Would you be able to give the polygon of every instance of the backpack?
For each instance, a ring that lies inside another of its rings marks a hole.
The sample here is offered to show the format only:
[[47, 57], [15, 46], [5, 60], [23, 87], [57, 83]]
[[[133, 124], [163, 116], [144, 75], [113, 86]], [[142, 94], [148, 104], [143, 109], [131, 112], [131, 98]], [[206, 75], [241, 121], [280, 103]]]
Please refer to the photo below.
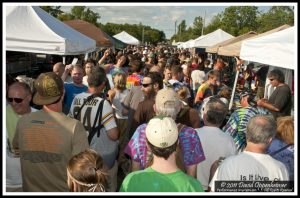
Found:
[[273, 157], [278, 153], [279, 153], [284, 150], [291, 146], [292, 145], [294, 144], [287, 144], [287, 145], [273, 152], [269, 153], [269, 155]]
[[[118, 154], [118, 141], [114, 141], [109, 138], [107, 134], [107, 132], [103, 124], [100, 122], [96, 128], [96, 126], [97, 120], [101, 120], [102, 116], [103, 106], [105, 99], [102, 99], [98, 107], [93, 126], [90, 128], [86, 128], [88, 132], [88, 142], [90, 146], [90, 148], [96, 151], [102, 158], [105, 163], [108, 167], [110, 169], [114, 164]], [[98, 96], [93, 94], [87, 98], [74, 117], [75, 119], [80, 120], [79, 116], [83, 107], [89, 101]]]

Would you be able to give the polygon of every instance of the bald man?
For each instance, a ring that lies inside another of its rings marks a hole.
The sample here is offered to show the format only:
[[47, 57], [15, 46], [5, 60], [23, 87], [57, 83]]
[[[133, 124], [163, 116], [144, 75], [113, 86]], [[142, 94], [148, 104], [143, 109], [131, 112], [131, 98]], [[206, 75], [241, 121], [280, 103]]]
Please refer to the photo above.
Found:
[[20, 162], [20, 158], [16, 158], [14, 152], [11, 148], [12, 148], [12, 141], [14, 137], [17, 123], [20, 117], [26, 114], [36, 111], [36, 109], [30, 107], [30, 102], [32, 98], [31, 87], [30, 89], [29, 85], [23, 82], [16, 82], [9, 86], [8, 91], [7, 98], [8, 104], [6, 110], [6, 136], [7, 141], [6, 164], [6, 192], [18, 192], [22, 191], [22, 180]]
[[58, 63], [54, 64], [53, 68], [53, 72], [57, 74], [58, 76], [62, 77], [63, 74], [65, 70], [65, 65], [61, 62], [56, 62]]

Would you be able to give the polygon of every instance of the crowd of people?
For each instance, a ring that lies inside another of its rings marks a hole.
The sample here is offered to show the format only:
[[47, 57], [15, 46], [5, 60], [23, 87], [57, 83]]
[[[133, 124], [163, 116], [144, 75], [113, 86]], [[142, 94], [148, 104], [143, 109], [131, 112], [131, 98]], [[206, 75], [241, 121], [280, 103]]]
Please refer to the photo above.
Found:
[[[267, 65], [255, 72], [252, 62], [244, 68], [243, 61], [223, 60], [220, 56], [214, 60], [204, 55], [174, 48], [149, 46], [129, 48], [115, 52], [110, 49], [103, 50], [98, 59], [79, 60], [75, 65], [58, 62], [53, 65], [53, 71], [40, 74], [32, 87], [25, 82], [7, 78], [6, 107], [6, 192], [201, 192], [218, 191], [214, 181], [247, 180], [259, 180], [294, 181], [294, 118], [291, 112], [293, 105], [293, 97], [291, 89], [285, 82], [284, 75], [280, 69], [268, 70]], [[232, 91], [232, 77], [239, 69], [240, 73], [233, 107], [229, 109]], [[267, 99], [263, 97], [265, 83], [267, 78], [275, 89]], [[213, 168], [217, 161], [219, 167]]]

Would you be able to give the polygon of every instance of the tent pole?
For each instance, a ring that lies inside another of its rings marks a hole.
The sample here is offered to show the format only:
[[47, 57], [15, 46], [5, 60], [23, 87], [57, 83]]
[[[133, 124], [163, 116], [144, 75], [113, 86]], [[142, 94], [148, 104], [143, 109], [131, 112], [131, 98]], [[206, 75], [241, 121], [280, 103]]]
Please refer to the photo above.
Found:
[[230, 101], [228, 110], [231, 110], [233, 104], [233, 100], [236, 88], [238, 78], [239, 74], [239, 68], [236, 73], [234, 84], [231, 96], [231, 100]]
[[85, 53], [85, 55], [84, 60], [87, 61], [89, 56], [89, 53]]

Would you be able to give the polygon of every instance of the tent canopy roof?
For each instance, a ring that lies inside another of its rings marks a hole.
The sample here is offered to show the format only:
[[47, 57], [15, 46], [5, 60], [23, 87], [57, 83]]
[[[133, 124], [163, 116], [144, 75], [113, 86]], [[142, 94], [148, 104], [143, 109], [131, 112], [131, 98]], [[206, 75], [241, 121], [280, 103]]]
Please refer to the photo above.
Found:
[[11, 51], [15, 51], [39, 53], [49, 54], [66, 55], [71, 55], [82, 54], [93, 51], [96, 46], [96, 42], [88, 37], [75, 30], [52, 16], [37, 6], [6, 6], [6, 50]]
[[105, 32], [103, 31], [98, 27], [88, 22], [82, 20], [76, 19], [74, 20], [65, 21], [63, 22], [76, 30], [89, 37], [95, 40], [96, 42], [96, 46], [99, 47], [108, 47], [125, 48], [126, 46], [126, 44], [119, 40], [115, 38], [110, 36]]
[[249, 39], [252, 39], [267, 35], [272, 33], [280, 31], [289, 27], [291, 26], [287, 25], [283, 25], [281, 26], [276, 28], [258, 35], [242, 40], [239, 41], [225, 46], [219, 48], [218, 54], [220, 55], [229, 56], [240, 56], [240, 53], [242, 42]]
[[295, 30], [294, 26], [286, 29], [259, 37], [249, 40], [242, 42], [240, 57], [243, 59], [270, 65], [291, 69], [295, 69], [294, 61], [295, 45], [294, 40]]
[[99, 28], [92, 24], [82, 20], [77, 19], [73, 20], [65, 21], [63, 22], [68, 25], [74, 29], [91, 38], [95, 40], [96, 42], [96, 46], [99, 47], [111, 47], [113, 44], [112, 40], [109, 35], [108, 35]]
[[242, 40], [252, 37], [256, 35], [257, 35], [257, 33], [253, 31], [251, 31], [247, 33], [230, 39], [224, 41], [216, 44], [210, 47], [206, 48], [206, 52], [211, 53], [217, 53], [219, 49], [219, 47], [225, 46]]
[[191, 47], [205, 48], [214, 45], [218, 43], [229, 39], [233, 38], [235, 37], [226, 32], [221, 29], [220, 29], [215, 30], [215, 31], [208, 34], [203, 37], [200, 37], [196, 39], [195, 40], [194, 46]]
[[138, 45], [140, 44], [139, 40], [127, 33], [128, 32], [123, 31], [121, 32], [120, 33], [113, 36], [115, 38], [127, 44], [132, 45]]

